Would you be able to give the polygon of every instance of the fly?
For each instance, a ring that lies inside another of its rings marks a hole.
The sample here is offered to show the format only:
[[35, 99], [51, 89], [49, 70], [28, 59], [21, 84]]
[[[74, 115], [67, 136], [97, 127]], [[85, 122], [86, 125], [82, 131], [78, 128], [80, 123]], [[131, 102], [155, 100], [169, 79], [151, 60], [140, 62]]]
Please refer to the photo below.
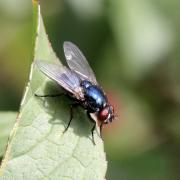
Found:
[[[56, 64], [46, 63], [42, 61], [36, 60], [36, 64], [41, 71], [47, 76], [54, 81], [64, 89], [67, 93], [67, 95], [74, 99], [74, 103], [70, 106], [70, 119], [66, 128], [64, 132], [68, 129], [73, 118], [73, 108], [78, 105], [82, 106], [86, 111], [89, 118], [93, 123], [93, 126], [91, 130], [93, 143], [95, 144], [94, 139], [94, 132], [96, 125], [95, 121], [90, 114], [92, 113], [96, 116], [98, 121], [100, 125], [100, 134], [102, 138], [102, 129], [103, 125], [113, 121], [114, 117], [114, 108], [110, 104], [105, 93], [102, 89], [98, 84], [95, 76], [85, 57], [82, 53], [77, 46], [70, 42], [64, 42], [63, 47], [66, 60], [69, 67], [64, 66]], [[34, 94], [39, 97], [55, 97], [59, 95], [44, 95], [42, 96]]]

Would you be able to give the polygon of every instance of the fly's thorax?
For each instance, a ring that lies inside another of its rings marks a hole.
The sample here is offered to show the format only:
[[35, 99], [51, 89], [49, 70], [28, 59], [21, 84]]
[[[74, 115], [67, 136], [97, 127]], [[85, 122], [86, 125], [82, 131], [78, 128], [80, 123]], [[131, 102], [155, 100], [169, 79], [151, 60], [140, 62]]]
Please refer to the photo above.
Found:
[[97, 112], [101, 109], [106, 106], [107, 102], [107, 99], [102, 90], [99, 86], [94, 85], [93, 86], [91, 82], [87, 81], [83, 81], [81, 84], [84, 91], [84, 95], [87, 106], [87, 107], [90, 111]]

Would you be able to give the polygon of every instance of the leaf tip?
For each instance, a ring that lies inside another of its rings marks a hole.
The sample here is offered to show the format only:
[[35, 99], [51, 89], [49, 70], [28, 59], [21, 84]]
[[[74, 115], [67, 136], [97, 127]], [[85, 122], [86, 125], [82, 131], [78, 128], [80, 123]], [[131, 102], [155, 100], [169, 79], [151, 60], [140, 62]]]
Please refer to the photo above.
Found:
[[33, 4], [37, 4], [38, 3], [39, 5], [40, 1], [41, 0], [32, 0], [32, 1]]

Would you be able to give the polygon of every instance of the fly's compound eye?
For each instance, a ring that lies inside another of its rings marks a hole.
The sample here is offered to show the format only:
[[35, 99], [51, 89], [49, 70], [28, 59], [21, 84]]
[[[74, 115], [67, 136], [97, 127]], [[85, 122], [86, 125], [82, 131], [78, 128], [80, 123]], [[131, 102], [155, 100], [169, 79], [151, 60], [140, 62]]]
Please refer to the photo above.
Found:
[[99, 120], [102, 121], [104, 121], [108, 118], [109, 114], [109, 108], [105, 107], [107, 108], [105, 108], [100, 111], [98, 117], [99, 115]]

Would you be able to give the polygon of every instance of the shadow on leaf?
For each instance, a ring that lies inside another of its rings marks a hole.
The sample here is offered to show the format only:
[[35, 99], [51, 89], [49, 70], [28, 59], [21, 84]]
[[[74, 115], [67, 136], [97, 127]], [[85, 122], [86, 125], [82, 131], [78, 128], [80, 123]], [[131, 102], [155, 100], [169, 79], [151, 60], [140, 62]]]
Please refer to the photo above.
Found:
[[[51, 115], [52, 118], [49, 119], [49, 123], [53, 125], [62, 125], [63, 123], [64, 128], [66, 128], [70, 119], [70, 105], [74, 102], [72, 98], [65, 94], [66, 93], [61, 87], [57, 85], [52, 81], [48, 81], [45, 85], [45, 87], [43, 91], [44, 92], [40, 94], [39, 92], [36, 94], [41, 95], [48, 95], [63, 94], [65, 95], [54, 97], [37, 97], [38, 101], [41, 102], [41, 105], [46, 112]], [[74, 132], [75, 133], [79, 136], [84, 136], [89, 137], [91, 130], [92, 125], [93, 125], [89, 120], [86, 114], [86, 112], [83, 108], [78, 106], [78, 107], [73, 108], [73, 118], [69, 128], [72, 128]]]

